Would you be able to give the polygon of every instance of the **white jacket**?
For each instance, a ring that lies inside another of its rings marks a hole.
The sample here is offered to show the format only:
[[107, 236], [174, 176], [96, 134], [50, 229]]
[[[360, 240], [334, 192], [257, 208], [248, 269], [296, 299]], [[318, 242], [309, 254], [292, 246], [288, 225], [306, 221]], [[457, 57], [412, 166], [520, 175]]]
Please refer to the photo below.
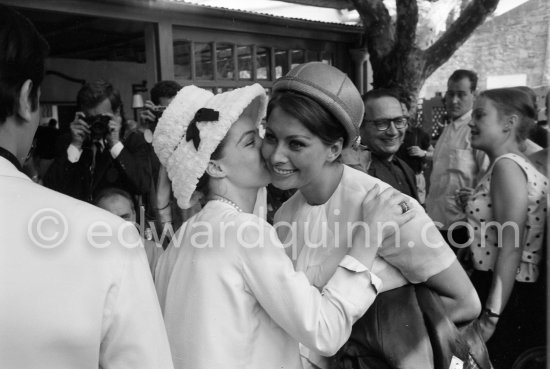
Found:
[[54, 369], [75, 368], [126, 368], [169, 369], [173, 367], [163, 322], [143, 247], [134, 226], [107, 212], [38, 185], [18, 171], [7, 159], [0, 158], [0, 368], [50, 368]]

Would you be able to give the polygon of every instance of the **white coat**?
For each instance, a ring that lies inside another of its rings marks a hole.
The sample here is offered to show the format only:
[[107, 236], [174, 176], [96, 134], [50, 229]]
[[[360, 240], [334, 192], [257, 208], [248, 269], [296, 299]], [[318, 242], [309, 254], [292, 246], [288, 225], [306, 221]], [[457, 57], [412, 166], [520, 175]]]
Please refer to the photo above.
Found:
[[6, 159], [0, 157], [0, 368], [34, 368], [49, 369], [97, 368], [168, 369], [173, 368], [163, 321], [143, 248], [137, 231], [117, 217], [98, 208], [35, 184]]

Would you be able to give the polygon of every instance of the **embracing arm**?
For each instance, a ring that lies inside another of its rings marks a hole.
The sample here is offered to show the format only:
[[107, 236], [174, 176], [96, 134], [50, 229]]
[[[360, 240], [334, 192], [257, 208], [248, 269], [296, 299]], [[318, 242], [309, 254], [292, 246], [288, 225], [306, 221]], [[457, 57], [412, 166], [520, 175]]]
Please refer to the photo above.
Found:
[[470, 321], [474, 319], [478, 316], [481, 309], [480, 301], [476, 291], [474, 288], [460, 263], [455, 259], [451, 266], [427, 280], [426, 283], [430, 288], [439, 294], [445, 307], [449, 317], [453, 322], [458, 323]]
[[[369, 306], [373, 303], [379, 288], [378, 278], [368, 271], [372, 265], [380, 244], [393, 231], [393, 227], [383, 227], [392, 219], [397, 227], [409, 221], [417, 214], [413, 210], [401, 215], [402, 209], [398, 204], [405, 198], [401, 194], [390, 188], [380, 193], [377, 185], [367, 193], [362, 204], [364, 226], [354, 230], [352, 245], [321, 293], [308, 280], [305, 274], [295, 272], [290, 260], [282, 250], [284, 246], [279, 242], [274, 228], [269, 226], [264, 227], [264, 234], [261, 239], [264, 246], [247, 249], [243, 256], [243, 269], [248, 285], [262, 306], [271, 317], [278, 324], [295, 339], [322, 355], [331, 356], [344, 344], [349, 337], [353, 323], [363, 315]], [[379, 232], [373, 232], [377, 227], [381, 227]], [[251, 244], [260, 238], [254, 237]]]
[[379, 255], [392, 265], [398, 268], [405, 277], [412, 283], [424, 283], [441, 296], [449, 318], [456, 323], [473, 320], [478, 316], [480, 309], [480, 302], [474, 287], [450, 247], [446, 244], [436, 226], [417, 202], [413, 202], [413, 206], [417, 209], [417, 216], [409, 223], [400, 228], [399, 239], [393, 238], [385, 240], [379, 251]]
[[[291, 262], [285, 253], [274, 232], [270, 231], [268, 226], [264, 226], [263, 246], [247, 248], [242, 254], [242, 269], [249, 291], [256, 299], [272, 320], [297, 341], [322, 355], [333, 356], [349, 337], [353, 323], [361, 317], [376, 297], [376, 289], [371, 285], [370, 272], [353, 272], [342, 267], [338, 267], [334, 275], [321, 292], [310, 284], [305, 274], [295, 271]], [[245, 232], [245, 238], [253, 237], [253, 231]]]

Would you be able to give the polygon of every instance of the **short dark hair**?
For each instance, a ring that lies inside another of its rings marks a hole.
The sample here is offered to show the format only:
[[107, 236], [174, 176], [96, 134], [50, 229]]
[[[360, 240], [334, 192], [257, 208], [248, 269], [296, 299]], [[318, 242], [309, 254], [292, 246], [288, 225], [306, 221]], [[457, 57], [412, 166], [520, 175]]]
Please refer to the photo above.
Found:
[[461, 80], [467, 78], [470, 82], [470, 86], [471, 92], [475, 92], [477, 88], [478, 78], [477, 74], [473, 71], [464, 69], [458, 69], [453, 72], [449, 78], [449, 81], [457, 82]]
[[103, 80], [98, 80], [96, 81], [87, 83], [82, 86], [77, 95], [77, 105], [80, 110], [86, 110], [94, 108], [106, 99], [109, 99], [113, 113], [120, 109], [120, 114], [123, 115], [122, 100], [119, 91], [114, 88], [111, 83]]
[[267, 109], [267, 120], [273, 110], [278, 107], [288, 114], [300, 121], [306, 128], [320, 139], [325, 145], [331, 145], [337, 142], [339, 138], [343, 138], [343, 147], [346, 147], [350, 139], [346, 129], [334, 115], [321, 105], [311, 98], [305, 95], [288, 90], [282, 90], [276, 92], [269, 101]]
[[407, 110], [410, 110], [410, 100], [408, 95], [404, 91], [397, 88], [377, 88], [369, 91], [362, 95], [362, 98], [365, 105], [370, 100], [376, 99], [384, 97], [390, 97], [394, 98], [406, 106]]
[[19, 109], [19, 94], [22, 86], [27, 80], [31, 80], [32, 84], [30, 94], [32, 109], [36, 110], [38, 106], [38, 92], [44, 77], [45, 69], [45, 59], [49, 50], [48, 44], [28, 19], [16, 11], [0, 4], [0, 123], [4, 122], [7, 118], [17, 113]]
[[154, 85], [150, 92], [152, 102], [156, 105], [160, 105], [160, 98], [173, 98], [181, 88], [181, 85], [174, 81], [170, 80], [165, 80], [159, 82]]
[[533, 123], [536, 118], [536, 111], [532, 103], [532, 99], [527, 93], [520, 89], [516, 88], [501, 88], [497, 89], [486, 90], [480, 93], [479, 97], [491, 100], [494, 104], [500, 117], [508, 115], [517, 114], [521, 117], [516, 132], [516, 138], [519, 142], [525, 140], [528, 136], [531, 129], [534, 125]]

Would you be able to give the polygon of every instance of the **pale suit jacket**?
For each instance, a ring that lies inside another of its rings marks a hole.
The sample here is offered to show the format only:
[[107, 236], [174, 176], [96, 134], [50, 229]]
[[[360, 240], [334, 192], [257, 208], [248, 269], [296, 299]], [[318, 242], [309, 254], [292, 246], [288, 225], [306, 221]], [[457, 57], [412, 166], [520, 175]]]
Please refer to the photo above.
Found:
[[169, 369], [173, 367], [165, 330], [153, 283], [139, 235], [134, 226], [107, 212], [36, 184], [18, 170], [6, 159], [0, 157], [0, 368], [36, 368], [49, 369], [98, 368]]

